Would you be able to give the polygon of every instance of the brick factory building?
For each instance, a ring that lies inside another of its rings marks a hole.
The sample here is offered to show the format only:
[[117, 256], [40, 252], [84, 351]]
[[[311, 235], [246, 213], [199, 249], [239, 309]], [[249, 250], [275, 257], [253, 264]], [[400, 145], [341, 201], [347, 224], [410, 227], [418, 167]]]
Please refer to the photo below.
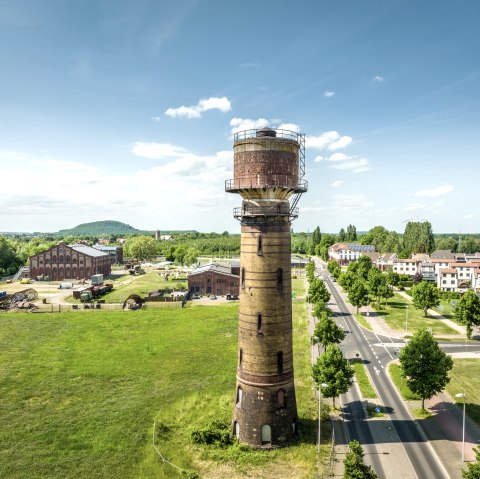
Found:
[[195, 269], [188, 277], [188, 288], [191, 293], [198, 294], [214, 294], [218, 296], [231, 295], [239, 295], [239, 266], [234, 264], [231, 265], [211, 263]]
[[95, 244], [94, 248], [106, 253], [110, 256], [111, 264], [123, 264], [123, 247], [115, 246], [107, 246], [99, 244]]
[[92, 247], [81, 244], [75, 244], [70, 246], [61, 242], [47, 250], [36, 254], [29, 258], [30, 277], [34, 279], [42, 275], [53, 281], [62, 281], [68, 279], [79, 279], [88, 278], [95, 274], [100, 274], [109, 275], [111, 272], [111, 262], [109, 254], [101, 251]]

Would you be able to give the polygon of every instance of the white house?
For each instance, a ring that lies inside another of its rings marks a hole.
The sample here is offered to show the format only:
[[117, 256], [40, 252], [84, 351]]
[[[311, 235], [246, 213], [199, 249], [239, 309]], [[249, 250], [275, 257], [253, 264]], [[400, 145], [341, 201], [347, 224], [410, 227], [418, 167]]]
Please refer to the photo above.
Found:
[[342, 243], [337, 243], [329, 247], [328, 254], [329, 260], [336, 260], [339, 264], [343, 265], [348, 264], [353, 261], [357, 261], [362, 253], [369, 252], [374, 252], [376, 248], [372, 245], [350, 244]]

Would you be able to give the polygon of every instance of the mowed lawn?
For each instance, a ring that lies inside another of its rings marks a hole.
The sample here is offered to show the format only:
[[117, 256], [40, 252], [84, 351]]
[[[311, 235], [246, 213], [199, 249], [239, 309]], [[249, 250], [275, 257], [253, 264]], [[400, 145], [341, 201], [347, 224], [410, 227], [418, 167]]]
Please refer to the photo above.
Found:
[[0, 315], [0, 478], [179, 478], [179, 473], [161, 461], [151, 445], [154, 419], [163, 429], [156, 446], [174, 463], [188, 470], [195, 470], [209, 477], [274, 477], [287, 469], [291, 478], [312, 477], [315, 460], [315, 405], [311, 388], [305, 303], [294, 303], [294, 338], [297, 397], [302, 438], [298, 445], [282, 450], [267, 452], [252, 451], [238, 446], [225, 449], [194, 446], [190, 441], [191, 429], [215, 417], [230, 422], [233, 404], [237, 350], [238, 304], [230, 304], [155, 311], [124, 311], [103, 313], [22, 314]]
[[383, 302], [379, 309], [376, 303], [371, 305], [377, 311], [378, 315], [384, 318], [386, 323], [393, 329], [403, 332], [405, 332], [407, 314], [405, 309], [408, 304], [408, 333], [412, 334], [422, 328], [431, 329], [433, 334], [437, 335], [448, 334], [459, 334], [443, 322], [436, 318], [430, 316], [424, 317], [423, 310], [415, 309], [412, 303], [396, 293], [394, 297], [390, 298], [387, 305]]
[[480, 388], [480, 361], [477, 359], [454, 359], [454, 367], [450, 374], [451, 380], [446, 388], [451, 397], [459, 404], [463, 407], [463, 398], [455, 398], [456, 393], [465, 393], [466, 397], [466, 414], [480, 426], [480, 398], [479, 394]]

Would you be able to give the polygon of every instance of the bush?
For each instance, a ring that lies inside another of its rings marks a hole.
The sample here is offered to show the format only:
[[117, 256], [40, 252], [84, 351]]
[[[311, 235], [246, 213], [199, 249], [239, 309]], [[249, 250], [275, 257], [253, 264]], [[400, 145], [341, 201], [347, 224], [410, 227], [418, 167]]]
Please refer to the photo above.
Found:
[[412, 287], [413, 283], [413, 281], [411, 280], [403, 280], [399, 282], [399, 286], [404, 287], [402, 288], [408, 287]]
[[225, 447], [232, 444], [232, 438], [227, 424], [218, 420], [212, 420], [205, 425], [192, 429], [191, 436], [192, 442], [195, 444], [216, 445], [221, 447]]
[[201, 476], [197, 473], [193, 471], [183, 471], [182, 474], [182, 479], [201, 479]]

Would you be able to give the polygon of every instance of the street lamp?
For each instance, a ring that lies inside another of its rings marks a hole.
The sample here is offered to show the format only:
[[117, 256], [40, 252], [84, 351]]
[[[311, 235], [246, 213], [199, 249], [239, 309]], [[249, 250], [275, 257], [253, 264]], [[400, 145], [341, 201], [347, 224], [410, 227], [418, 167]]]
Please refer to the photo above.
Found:
[[405, 331], [406, 336], [408, 333], [408, 303], [406, 306], [406, 314]]
[[321, 430], [321, 408], [322, 388], [325, 388], [329, 386], [325, 383], [321, 383], [318, 387], [319, 394], [318, 413], [318, 439], [317, 452], [320, 453]]
[[465, 393], [458, 393], [454, 396], [457, 398], [463, 398], [463, 418], [462, 437], [462, 464], [464, 461], [465, 457], [465, 397], [466, 397]]

